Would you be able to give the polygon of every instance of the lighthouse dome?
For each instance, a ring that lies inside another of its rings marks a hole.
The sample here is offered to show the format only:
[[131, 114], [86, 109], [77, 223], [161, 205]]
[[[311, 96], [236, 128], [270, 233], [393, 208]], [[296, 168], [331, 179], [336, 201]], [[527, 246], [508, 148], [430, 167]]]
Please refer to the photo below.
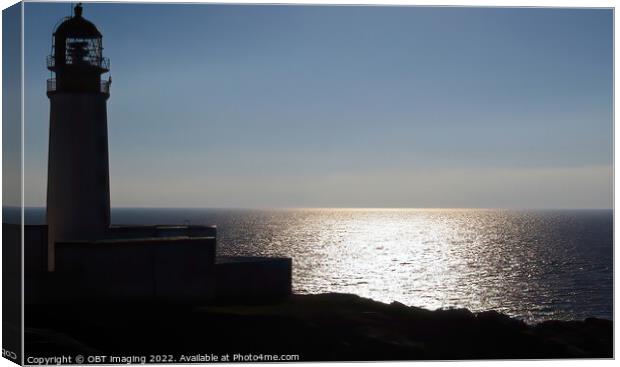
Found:
[[78, 4], [74, 9], [74, 16], [68, 18], [59, 25], [54, 32], [54, 36], [58, 38], [100, 38], [102, 35], [94, 24], [82, 17], [82, 6]]

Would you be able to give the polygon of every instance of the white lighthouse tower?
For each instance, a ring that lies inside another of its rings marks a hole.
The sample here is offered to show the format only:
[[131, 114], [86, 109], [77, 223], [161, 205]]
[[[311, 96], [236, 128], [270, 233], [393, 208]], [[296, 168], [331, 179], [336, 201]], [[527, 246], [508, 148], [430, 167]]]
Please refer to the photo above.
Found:
[[97, 239], [104, 237], [110, 225], [110, 201], [106, 102], [109, 97], [110, 81], [101, 80], [101, 75], [109, 71], [109, 60], [102, 55], [102, 36], [95, 25], [82, 17], [82, 7], [79, 3], [74, 9], [73, 16], [66, 18], [53, 32], [52, 52], [47, 61], [47, 66], [53, 75], [47, 82], [47, 94], [50, 100], [50, 115], [47, 202], [48, 244], [48, 270], [53, 271], [55, 262], [55, 245], [56, 241]]

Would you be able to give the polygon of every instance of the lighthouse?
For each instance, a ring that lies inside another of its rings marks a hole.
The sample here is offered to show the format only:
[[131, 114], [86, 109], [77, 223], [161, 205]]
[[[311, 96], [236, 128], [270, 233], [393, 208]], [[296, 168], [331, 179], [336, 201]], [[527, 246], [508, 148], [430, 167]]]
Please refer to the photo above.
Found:
[[110, 226], [110, 203], [107, 116], [107, 101], [109, 97], [111, 79], [102, 81], [102, 74], [109, 72], [109, 60], [103, 56], [102, 35], [94, 24], [82, 17], [83, 7], [79, 4], [74, 7], [74, 14], [58, 25], [53, 34], [51, 55], [47, 57], [47, 67], [51, 73], [51, 78], [47, 80], [47, 95], [50, 101], [50, 113], [47, 200], [48, 248], [48, 270], [53, 272], [55, 264], [55, 246], [58, 241], [73, 240], [92, 240], [104, 237]]
[[289, 296], [292, 289], [292, 260], [288, 258], [233, 257], [217, 256], [217, 227], [208, 225], [111, 225], [107, 119], [107, 101], [110, 95], [110, 79], [102, 78], [109, 70], [109, 60], [103, 56], [102, 35], [94, 24], [82, 17], [83, 9], [78, 3], [72, 16], [62, 19], [52, 35], [52, 51], [46, 62], [52, 76], [47, 81], [47, 95], [50, 101], [50, 112], [46, 225], [28, 225], [7, 227], [14, 238], [20, 238], [23, 229], [25, 261], [24, 279], [30, 284], [24, 298], [27, 304], [42, 304], [76, 302], [200, 302], [216, 298], [249, 299]]

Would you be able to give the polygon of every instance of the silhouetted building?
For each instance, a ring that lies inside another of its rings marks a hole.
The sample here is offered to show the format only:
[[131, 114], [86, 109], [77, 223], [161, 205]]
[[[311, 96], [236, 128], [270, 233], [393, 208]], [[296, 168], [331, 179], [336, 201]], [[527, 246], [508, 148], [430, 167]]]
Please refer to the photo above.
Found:
[[[187, 225], [127, 226], [110, 225], [110, 197], [106, 103], [110, 93], [110, 83], [100, 77], [109, 71], [109, 61], [103, 56], [102, 35], [94, 24], [83, 18], [81, 5], [76, 5], [73, 16], [66, 19], [54, 30], [52, 52], [47, 61], [47, 66], [54, 76], [47, 81], [47, 94], [50, 100], [49, 159], [47, 201], [47, 225], [24, 227], [26, 303], [158, 301], [200, 301], [221, 298], [257, 299], [286, 296], [291, 293], [291, 258], [216, 257], [216, 226]], [[15, 231], [18, 238], [20, 226], [6, 225], [4, 230]]]

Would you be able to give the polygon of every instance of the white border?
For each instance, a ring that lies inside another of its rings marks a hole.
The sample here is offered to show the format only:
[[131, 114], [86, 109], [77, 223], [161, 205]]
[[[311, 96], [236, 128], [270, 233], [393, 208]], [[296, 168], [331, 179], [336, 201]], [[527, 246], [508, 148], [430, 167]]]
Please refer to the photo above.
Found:
[[[461, 0], [435, 1], [431, 0], [400, 1], [392, 0], [339, 0], [335, 1], [325, 0], [304, 1], [300, 0], [276, 1], [244, 0], [238, 1], [230, 0], [208, 1], [204, 2], [194, 1], [157, 0], [143, 1], [122, 1], [118, 0], [104, 1], [97, 1], [83, 0], [83, 2], [116, 2], [147, 3], [220, 3], [243, 4], [305, 4], [328, 5], [380, 5], [457, 6], [502, 7], [557, 7], [568, 8], [573, 7], [596, 8], [615, 8], [617, 2], [608, 0], [566, 0], [562, 1], [552, 0], [477, 0], [473, 1]], [[420, 365], [445, 366], [457, 363], [470, 365], [474, 363], [491, 364], [499, 363], [506, 366], [532, 366], [585, 365], [591, 365], [610, 364], [614, 361], [570, 360], [540, 361], [490, 361], [440, 362], [415, 362]], [[21, 130], [22, 145], [21, 180], [22, 187], [21, 198], [22, 208], [24, 203], [24, 118], [25, 111], [24, 102], [25, 91], [23, 62], [24, 58], [24, 12], [22, 3], [22, 36], [22, 45], [20, 57], [22, 61], [21, 78], [22, 87], [21, 106], [22, 125]], [[618, 155], [615, 146], [619, 133], [615, 128], [615, 108], [618, 102], [615, 92], [616, 76], [614, 72], [614, 173]], [[615, 283], [616, 277], [615, 266], [618, 262], [618, 255], [614, 248], [614, 315], [618, 314], [618, 304], [615, 300]], [[615, 25], [615, 13], [614, 15], [614, 71], [618, 65], [615, 45], [618, 38], [618, 31]], [[17, 2], [12, 0], [0, 0], [3, 10]], [[9, 366], [14, 366], [12, 362], [0, 357], [0, 367]], [[614, 245], [616, 242], [618, 226], [614, 214]], [[380, 365], [410, 363], [412, 362], [376, 362]], [[341, 365], [340, 363], [320, 363], [324, 366], [334, 366]], [[257, 364], [242, 363], [234, 365], [245, 366], [252, 366]], [[614, 195], [614, 209], [618, 203], [618, 198]], [[363, 365], [366, 363], [347, 363], [347, 365]], [[617, 188], [614, 174], [614, 193]], [[24, 213], [22, 209], [22, 223], [24, 219]], [[22, 357], [23, 355], [23, 336], [22, 338]], [[22, 266], [23, 264], [23, 247], [22, 249]], [[615, 338], [614, 347], [618, 344]], [[0, 21], [0, 37], [1, 35], [1, 19]], [[0, 52], [0, 66], [1, 64], [1, 50]], [[23, 289], [22, 291], [22, 305], [23, 303]], [[35, 0], [30, 2], [43, 2]]]

